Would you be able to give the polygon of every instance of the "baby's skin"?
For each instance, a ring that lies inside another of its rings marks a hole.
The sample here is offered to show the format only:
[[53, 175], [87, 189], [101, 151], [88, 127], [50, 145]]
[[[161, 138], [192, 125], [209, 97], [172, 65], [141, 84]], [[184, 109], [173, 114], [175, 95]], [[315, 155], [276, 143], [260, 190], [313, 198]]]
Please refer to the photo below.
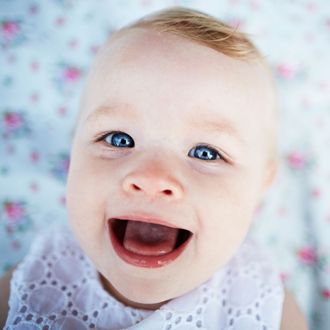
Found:
[[[118, 33], [102, 48], [91, 70], [83, 97], [73, 143], [67, 189], [67, 202], [70, 222], [78, 240], [101, 274], [105, 287], [120, 300], [131, 306], [154, 309], [171, 299], [186, 293], [207, 280], [234, 255], [245, 237], [253, 219], [254, 212], [276, 172], [277, 163], [271, 152], [270, 132], [273, 128], [275, 95], [269, 72], [260, 60], [243, 61], [229, 57], [213, 49], [175, 35], [144, 28], [132, 28]], [[152, 238], [145, 234], [153, 228]]]

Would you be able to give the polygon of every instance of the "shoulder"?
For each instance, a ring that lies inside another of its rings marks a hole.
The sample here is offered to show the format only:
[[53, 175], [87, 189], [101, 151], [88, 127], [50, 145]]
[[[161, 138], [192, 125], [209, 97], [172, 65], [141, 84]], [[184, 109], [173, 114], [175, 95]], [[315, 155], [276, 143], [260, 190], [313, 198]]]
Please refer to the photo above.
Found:
[[[280, 278], [278, 269], [276, 264], [273, 260], [269, 251], [265, 249], [255, 241], [252, 239], [247, 239], [244, 243], [241, 253], [241, 264], [252, 264], [258, 269], [258, 273], [256, 274], [263, 285], [268, 290], [261, 292], [261, 295], [269, 296], [269, 290], [271, 290], [271, 295], [276, 299], [271, 299], [275, 303], [271, 306], [273, 311], [266, 312], [264, 316], [268, 316], [268, 314], [277, 315], [276, 320], [276, 328], [280, 327], [281, 330], [293, 330], [291, 329], [308, 330], [307, 323], [302, 312], [294, 298], [285, 288]], [[275, 292], [279, 293], [275, 296]]]
[[294, 328], [297, 329], [303, 330], [307, 330], [308, 328], [307, 323], [304, 317], [302, 312], [299, 307], [292, 295], [286, 291], [285, 290], [285, 295], [282, 315], [281, 330], [290, 330]]
[[[18, 265], [3, 275], [0, 279], [0, 329], [3, 329], [8, 317], [9, 307], [9, 301], [11, 297], [11, 294], [20, 288], [24, 289], [26, 285], [25, 277], [36, 273], [40, 273], [42, 267], [45, 267], [46, 262], [42, 258], [46, 258], [51, 257], [51, 253], [55, 252], [61, 249], [67, 250], [67, 249], [71, 243], [70, 232], [66, 227], [59, 226], [56, 230], [45, 230], [36, 235], [34, 240], [29, 249], [29, 252]], [[22, 284], [19, 287], [16, 283]]]
[[8, 305], [10, 290], [10, 283], [14, 269], [14, 268], [12, 269], [6, 273], [4, 275], [0, 280], [0, 293], [1, 291], [0, 300], [0, 326], [1, 330], [4, 327], [6, 320], [8, 312], [9, 307]]
[[293, 329], [306, 330], [308, 329], [307, 323], [302, 312], [294, 298], [284, 287], [278, 276], [278, 270], [273, 264], [272, 259], [268, 251], [261, 248], [256, 242], [252, 240], [248, 240], [246, 243], [245, 254], [243, 259], [249, 259], [257, 262], [261, 265], [260, 272], [261, 277], [267, 285], [273, 288], [281, 288], [282, 296], [282, 314], [280, 330], [291, 330]]

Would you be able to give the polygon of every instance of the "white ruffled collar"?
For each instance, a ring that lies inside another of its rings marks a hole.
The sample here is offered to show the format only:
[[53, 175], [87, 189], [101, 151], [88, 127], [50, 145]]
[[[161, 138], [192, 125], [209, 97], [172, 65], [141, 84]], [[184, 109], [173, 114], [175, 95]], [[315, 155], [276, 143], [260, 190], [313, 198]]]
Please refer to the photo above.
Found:
[[279, 329], [283, 299], [283, 290], [279, 277], [266, 256], [249, 241], [244, 242], [236, 254], [227, 265], [214, 274], [210, 280], [186, 294], [170, 301], [155, 311], [135, 309], [124, 305], [106, 292], [99, 279], [98, 274], [92, 263], [84, 254], [67, 228], [56, 231], [42, 235], [35, 241], [29, 254], [19, 266], [15, 272], [11, 283], [10, 310], [5, 329], [13, 329], [17, 326], [35, 326], [39, 329], [102, 329], [112, 330], [117, 329], [145, 330], [150, 329], [205, 329], [242, 329]]

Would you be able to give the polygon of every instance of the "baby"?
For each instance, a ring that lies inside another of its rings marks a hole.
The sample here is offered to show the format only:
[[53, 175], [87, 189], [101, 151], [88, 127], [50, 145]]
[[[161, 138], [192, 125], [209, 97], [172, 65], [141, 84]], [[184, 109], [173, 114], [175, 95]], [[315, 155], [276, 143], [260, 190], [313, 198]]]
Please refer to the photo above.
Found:
[[2, 296], [6, 297], [10, 277], [9, 310], [5, 298], [1, 312], [7, 329], [196, 329], [281, 329], [299, 329], [305, 329], [304, 320], [292, 299], [284, 300], [284, 293], [278, 275], [267, 259], [247, 237], [254, 213], [264, 193], [273, 180], [277, 168], [276, 145], [276, 99], [270, 71], [262, 56], [246, 36], [212, 17], [190, 9], [172, 8], [149, 16], [115, 33], [99, 52], [88, 77], [74, 136], [67, 187], [67, 206], [73, 235], [67, 227], [43, 235], [34, 242], [30, 253], [16, 269], [2, 280]]

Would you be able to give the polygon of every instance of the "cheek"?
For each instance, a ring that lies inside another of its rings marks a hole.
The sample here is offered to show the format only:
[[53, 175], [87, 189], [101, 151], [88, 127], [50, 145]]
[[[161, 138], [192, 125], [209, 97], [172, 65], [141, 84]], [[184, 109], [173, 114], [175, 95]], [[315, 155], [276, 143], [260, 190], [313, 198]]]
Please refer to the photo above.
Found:
[[203, 177], [199, 180], [194, 180], [194, 187], [190, 187], [190, 190], [195, 192], [194, 195], [194, 204], [198, 206], [203, 213], [221, 216], [225, 214], [231, 214], [235, 219], [239, 215], [247, 215], [253, 212], [252, 210], [258, 203], [260, 195], [259, 194], [261, 183], [261, 176], [253, 171], [242, 169], [231, 168], [216, 176], [210, 177]]
[[196, 202], [200, 227], [199, 238], [200, 251], [203, 255], [211, 264], [224, 264], [232, 256], [243, 240], [251, 224], [256, 206], [259, 201], [257, 177], [247, 172], [238, 173], [234, 171], [225, 175], [198, 185], [199, 193], [196, 197]]
[[90, 199], [94, 200], [98, 197], [103, 196], [104, 199], [108, 193], [108, 190], [115, 184], [116, 174], [116, 170], [107, 159], [98, 158], [91, 155], [84, 148], [76, 147], [72, 152], [71, 160], [68, 179], [68, 184], [74, 186], [74, 190], [80, 194], [84, 199], [88, 199], [88, 197], [93, 197]]
[[81, 152], [73, 152], [72, 154], [70, 166], [67, 183], [67, 189], [66, 193], [69, 216], [71, 222], [77, 222], [85, 226], [102, 218], [104, 213], [106, 200], [109, 195], [108, 189], [109, 187], [108, 182], [110, 181], [105, 176], [106, 171], [100, 167], [97, 163], [93, 162]]

